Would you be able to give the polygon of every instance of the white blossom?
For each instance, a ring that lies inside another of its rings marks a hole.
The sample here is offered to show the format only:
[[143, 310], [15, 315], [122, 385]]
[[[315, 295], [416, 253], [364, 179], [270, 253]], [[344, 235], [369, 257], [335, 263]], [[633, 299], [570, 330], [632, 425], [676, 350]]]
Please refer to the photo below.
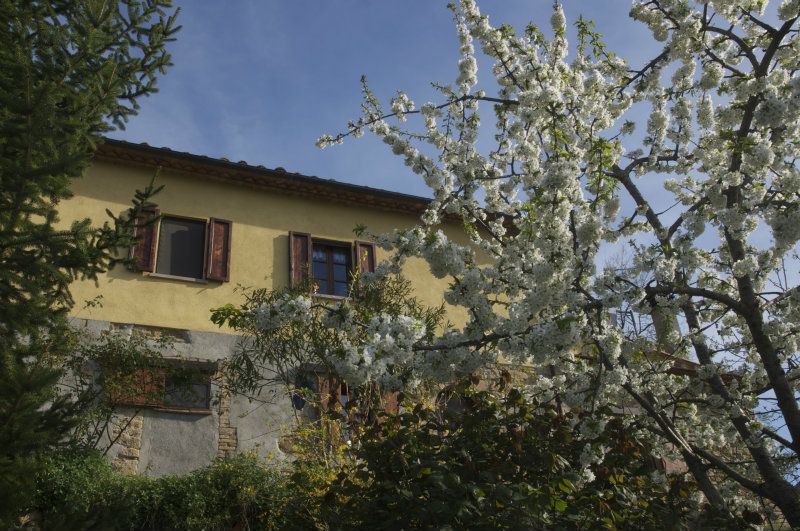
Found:
[[311, 298], [304, 296], [299, 296], [293, 297], [287, 294], [272, 304], [263, 304], [256, 308], [254, 315], [256, 325], [263, 330], [274, 330], [288, 323], [297, 322], [301, 323], [306, 322], [310, 319]]

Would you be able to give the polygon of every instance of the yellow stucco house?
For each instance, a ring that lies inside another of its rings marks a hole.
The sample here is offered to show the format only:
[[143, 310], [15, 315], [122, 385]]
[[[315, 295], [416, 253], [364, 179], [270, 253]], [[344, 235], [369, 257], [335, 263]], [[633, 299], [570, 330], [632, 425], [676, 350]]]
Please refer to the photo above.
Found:
[[[375, 234], [415, 225], [428, 199], [252, 165], [108, 139], [99, 148], [86, 175], [72, 184], [75, 196], [60, 207], [63, 221], [81, 218], [104, 219], [106, 209], [119, 213], [128, 208], [135, 190], [144, 188], [160, 166], [158, 184], [165, 186], [156, 198], [161, 221], [145, 229], [133, 253], [140, 271], [116, 267], [95, 282], [78, 280], [71, 288], [77, 305], [72, 317], [74, 325], [98, 334], [109, 330], [168, 333], [179, 356], [212, 366], [232, 354], [237, 337], [211, 323], [209, 309], [241, 301], [241, 294], [234, 291], [237, 286], [277, 288], [287, 285], [303, 270], [311, 270], [322, 297], [346, 296], [349, 270], [369, 270], [385, 255], [371, 244], [355, 240], [353, 229], [361, 224]], [[194, 400], [141, 404], [122, 412], [129, 429], [113, 446], [109, 455], [120, 469], [132, 473], [164, 474], [185, 472], [231, 452], [254, 450], [262, 454], [278, 452], [278, 440], [292, 417], [291, 404], [282, 389], [264, 390], [271, 398], [256, 404], [237, 396], [213, 400], [215, 385], [211, 379], [198, 387]], [[420, 301], [439, 306], [447, 281], [432, 276], [423, 260], [409, 260], [403, 273], [412, 281]], [[451, 237], [467, 239], [457, 224], [445, 228]], [[447, 319], [457, 323], [466, 317], [451, 307]], [[81, 302], [99, 298], [103, 304], [84, 307]]]

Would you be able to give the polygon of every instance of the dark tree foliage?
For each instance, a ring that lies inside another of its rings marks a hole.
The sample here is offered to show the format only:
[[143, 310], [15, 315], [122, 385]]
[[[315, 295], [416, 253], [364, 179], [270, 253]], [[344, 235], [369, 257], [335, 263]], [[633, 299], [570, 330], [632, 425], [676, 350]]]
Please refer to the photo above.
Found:
[[0, 0], [0, 523], [12, 513], [24, 491], [37, 454], [59, 442], [70, 427], [76, 404], [55, 396], [55, 387], [61, 373], [46, 360], [65, 346], [66, 315], [73, 305], [68, 285], [77, 278], [93, 279], [120, 260], [121, 250], [132, 243], [135, 216], [157, 190], [152, 187], [137, 193], [130, 210], [95, 227], [88, 218], [66, 225], [58, 219], [58, 204], [70, 196], [70, 182], [84, 174], [102, 134], [122, 125], [138, 110], [137, 100], [154, 92], [156, 79], [171, 63], [165, 47], [178, 29], [169, 0]]
[[[572, 427], [579, 413], [559, 412], [557, 407], [537, 403], [514, 388], [503, 392], [478, 391], [466, 385], [448, 399], [449, 407], [431, 407], [420, 404], [369, 428], [360, 438], [355, 469], [346, 469], [328, 493], [328, 515], [333, 529], [650, 529], [724, 528], [730, 523], [716, 519], [714, 515], [702, 514], [702, 521], [689, 521], [687, 516], [698, 509], [693, 493], [697, 489], [680, 475], [666, 475], [658, 471], [646, 447], [631, 438], [621, 423], [609, 423], [596, 438], [578, 440]], [[583, 476], [578, 465], [583, 447], [589, 443], [607, 448], [608, 456], [602, 464], [589, 466], [593, 476]]]

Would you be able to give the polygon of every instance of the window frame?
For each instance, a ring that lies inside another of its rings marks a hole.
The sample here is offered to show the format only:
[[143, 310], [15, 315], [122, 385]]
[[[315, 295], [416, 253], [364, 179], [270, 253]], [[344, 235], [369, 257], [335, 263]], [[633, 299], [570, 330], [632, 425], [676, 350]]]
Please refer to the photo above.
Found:
[[[189, 359], [173, 357], [162, 357], [143, 367], [138, 368], [132, 373], [120, 377], [134, 380], [133, 385], [142, 385], [142, 389], [128, 389], [126, 395], [120, 396], [109, 396], [108, 390], [104, 389], [105, 399], [115, 407], [132, 407], [170, 413], [177, 413], [195, 415], [213, 415], [213, 383], [214, 375], [218, 370], [218, 362], [210, 360]], [[189, 384], [201, 383], [207, 387], [206, 398], [207, 407], [186, 407], [166, 405], [167, 391], [167, 383], [170, 367], [184, 368], [197, 371], [195, 377]], [[155, 388], [158, 393], [157, 397], [142, 396], [150, 392], [146, 387]], [[114, 379], [121, 376], [106, 373], [106, 378]], [[201, 377], [203, 381], [194, 381]]]
[[[348, 287], [352, 284], [354, 276], [374, 271], [377, 264], [377, 245], [372, 242], [357, 240], [338, 240], [321, 237], [314, 237], [310, 233], [298, 231], [288, 231], [288, 259], [289, 287], [295, 289], [300, 286], [306, 286], [313, 287], [314, 279], [313, 262], [313, 248], [315, 244], [320, 244], [347, 249], [348, 271]], [[309, 294], [314, 297], [340, 300], [355, 296], [349, 289], [347, 295], [338, 295], [309, 290]]]
[[[297, 372], [296, 378], [292, 384], [292, 390], [290, 398], [293, 409], [303, 412], [311, 418], [316, 419], [320, 418], [323, 413], [327, 414], [336, 409], [340, 415], [346, 411], [346, 406], [350, 398], [350, 390], [348, 384], [326, 368], [316, 364], [305, 364]], [[343, 396], [348, 398], [343, 401]]]
[[[130, 267], [134, 272], [141, 272], [150, 277], [202, 284], [207, 284], [211, 281], [218, 282], [229, 282], [231, 273], [232, 237], [233, 221], [215, 217], [206, 218], [167, 213], [162, 213], [158, 208], [149, 208], [137, 218], [137, 226], [133, 229], [136, 240], [129, 251]], [[202, 277], [187, 276], [158, 272], [159, 253], [164, 219], [179, 221], [183, 220], [203, 224], [202, 241]]]
[[[311, 254], [309, 258], [310, 268], [309, 275], [309, 279], [313, 286], [317, 286], [317, 279], [314, 275], [314, 247], [318, 245], [326, 247], [326, 261], [327, 277], [326, 281], [330, 289], [334, 293], [322, 292], [314, 290], [313, 295], [322, 297], [339, 298], [346, 298], [350, 296], [350, 287], [355, 271], [355, 265], [353, 260], [354, 244], [350, 242], [311, 237]], [[348, 292], [346, 295], [339, 295], [335, 293], [335, 279], [334, 272], [333, 249], [344, 249], [346, 258], [346, 268]]]
[[355, 390], [349, 384], [327, 368], [318, 364], [301, 364], [297, 369], [294, 380], [290, 383], [292, 388], [290, 395], [291, 406], [294, 410], [303, 414], [310, 420], [318, 420], [324, 415], [334, 415], [344, 421], [363, 423], [384, 422], [376, 413], [380, 411], [391, 414], [400, 414], [399, 391], [381, 391], [374, 383], [372, 390], [380, 393], [383, 406], [377, 410], [362, 411], [347, 404], [356, 399]]
[[[166, 214], [162, 213], [156, 224], [156, 230], [154, 247], [155, 251], [153, 270], [148, 276], [159, 278], [188, 281], [199, 283], [208, 283], [207, 275], [208, 247], [209, 219], [205, 218], [201, 218], [189, 216]], [[203, 254], [201, 268], [202, 266], [202, 278], [191, 277], [158, 272], [158, 259], [161, 241], [162, 223], [166, 218], [173, 219], [200, 222], [204, 223], [203, 238]]]

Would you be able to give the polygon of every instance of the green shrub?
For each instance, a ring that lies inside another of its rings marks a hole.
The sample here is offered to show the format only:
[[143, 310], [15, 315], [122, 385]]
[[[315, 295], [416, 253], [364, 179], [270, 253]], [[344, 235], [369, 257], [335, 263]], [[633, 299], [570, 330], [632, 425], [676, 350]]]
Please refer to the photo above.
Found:
[[242, 455], [222, 461], [183, 476], [166, 476], [157, 478], [118, 475], [103, 457], [97, 453], [83, 453], [50, 457], [42, 473], [37, 476], [37, 498], [28, 511], [40, 520], [41, 529], [110, 529], [114, 530], [229, 529], [238, 524], [257, 529], [287, 529], [284, 514], [293, 507], [289, 493], [287, 476], [282, 471], [264, 466], [252, 455]]
[[[379, 424], [362, 425], [350, 451], [346, 445], [331, 454], [306, 449], [302, 429], [296, 437], [299, 450], [291, 464], [267, 466], [253, 455], [239, 455], [182, 476], [147, 477], [118, 475], [99, 453], [65, 454], [48, 459], [43, 472], [37, 476], [38, 495], [28, 511], [39, 519], [41, 529], [175, 530], [182, 529], [334, 530], [339, 529], [660, 529], [721, 528], [700, 515], [693, 488], [680, 474], [667, 476], [655, 471], [646, 447], [632, 438], [620, 423], [609, 423], [589, 440], [576, 440], [573, 425], [580, 413], [559, 411], [556, 406], [535, 403], [515, 389], [504, 394], [480, 392], [468, 387], [459, 390], [459, 408], [448, 411], [422, 405], [408, 408], [403, 414], [384, 416]], [[608, 450], [603, 461], [589, 466], [588, 473], [579, 465], [586, 443]]]
[[[574, 439], [574, 413], [558, 413], [558, 407], [535, 403], [514, 389], [502, 396], [467, 388], [460, 391], [460, 413], [419, 405], [397, 416], [388, 416], [362, 438], [354, 469], [343, 471], [328, 495], [327, 520], [333, 529], [678, 529], [687, 527], [687, 516], [692, 506], [691, 487], [678, 476], [666, 476], [656, 471], [645, 447], [631, 438], [620, 424], [610, 424], [591, 441]], [[590, 474], [580, 471], [581, 452], [588, 442], [609, 449], [604, 462], [590, 466]]]

